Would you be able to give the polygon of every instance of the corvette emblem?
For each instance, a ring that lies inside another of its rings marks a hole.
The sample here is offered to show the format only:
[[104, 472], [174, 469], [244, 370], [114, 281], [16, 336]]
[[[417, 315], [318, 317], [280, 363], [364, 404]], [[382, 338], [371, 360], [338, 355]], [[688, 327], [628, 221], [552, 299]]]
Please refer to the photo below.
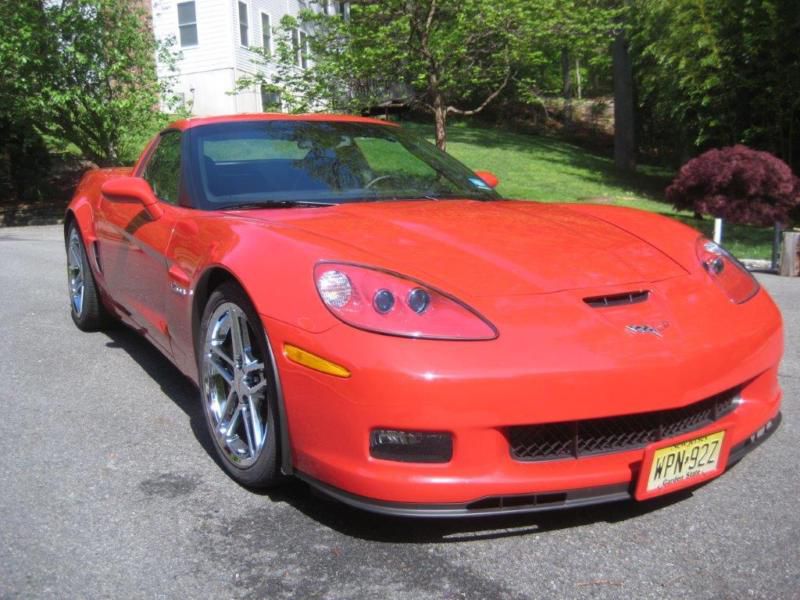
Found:
[[663, 331], [669, 326], [669, 322], [663, 322], [657, 325], [637, 324], [630, 324], [626, 326], [626, 330], [635, 334], [650, 334], [659, 337], [663, 337]]

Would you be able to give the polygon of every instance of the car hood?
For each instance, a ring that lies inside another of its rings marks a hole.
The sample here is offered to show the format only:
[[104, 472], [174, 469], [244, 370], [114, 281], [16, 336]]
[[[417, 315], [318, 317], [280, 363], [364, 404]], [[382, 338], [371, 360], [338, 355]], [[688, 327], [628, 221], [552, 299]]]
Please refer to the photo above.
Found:
[[[607, 222], [557, 205], [515, 201], [453, 201], [449, 200], [345, 204], [333, 207], [280, 211], [256, 211], [249, 216], [285, 224], [351, 246], [371, 256], [373, 265], [397, 271], [453, 292], [462, 291], [473, 296], [492, 296], [547, 293], [564, 290], [659, 281], [687, 273], [676, 262], [636, 235]], [[320, 259], [345, 259], [335, 253]]]

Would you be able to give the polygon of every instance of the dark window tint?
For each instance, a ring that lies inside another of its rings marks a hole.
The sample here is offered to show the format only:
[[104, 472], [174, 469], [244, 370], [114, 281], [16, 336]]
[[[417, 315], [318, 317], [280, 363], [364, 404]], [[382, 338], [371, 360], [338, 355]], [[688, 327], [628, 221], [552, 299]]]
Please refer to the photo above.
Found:
[[293, 29], [291, 33], [292, 37], [293, 60], [295, 65], [300, 66], [301, 63], [300, 58], [300, 45], [299, 30]]
[[177, 204], [179, 196], [180, 167], [181, 161], [181, 136], [179, 132], [174, 131], [162, 134], [159, 144], [149, 160], [144, 173], [144, 179], [148, 182], [159, 199], [170, 204]]
[[273, 88], [265, 86], [261, 86], [261, 91], [262, 111], [267, 112], [280, 112], [281, 108], [281, 102], [280, 93]]
[[309, 46], [307, 38], [306, 33], [301, 31], [299, 34], [300, 46], [301, 67], [304, 69], [308, 68], [308, 64]]
[[261, 13], [262, 39], [262, 45], [266, 56], [271, 56], [272, 52], [272, 39], [271, 18], [269, 14], [265, 13]]
[[193, 181], [192, 198], [193, 206], [205, 208], [293, 201], [330, 203], [412, 199], [465, 199], [488, 200], [498, 198], [497, 194], [470, 170], [428, 143], [395, 126], [343, 121], [326, 122], [265, 120], [217, 123], [194, 127], [187, 132], [189, 153], [187, 176]]
[[177, 5], [178, 11], [178, 16], [180, 40], [181, 47], [188, 47], [198, 45], [197, 20], [196, 16], [195, 1], [189, 2], [182, 2]]
[[240, 44], [245, 47], [249, 46], [249, 37], [248, 30], [249, 26], [248, 17], [248, 5], [244, 2], [238, 2], [239, 23], [240, 39]]

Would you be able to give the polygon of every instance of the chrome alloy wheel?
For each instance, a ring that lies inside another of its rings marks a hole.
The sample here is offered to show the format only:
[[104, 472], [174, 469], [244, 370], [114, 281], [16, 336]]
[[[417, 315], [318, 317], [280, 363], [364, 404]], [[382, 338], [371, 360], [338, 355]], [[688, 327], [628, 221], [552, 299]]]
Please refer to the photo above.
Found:
[[240, 307], [230, 302], [223, 302], [214, 312], [209, 320], [205, 335], [203, 361], [203, 390], [205, 409], [218, 445], [227, 459], [238, 468], [247, 468], [256, 462], [270, 433], [267, 429], [267, 381], [263, 357], [258, 357], [258, 347], [252, 342], [254, 335], [246, 315]]
[[72, 308], [75, 314], [80, 316], [83, 309], [85, 289], [84, 280], [84, 267], [82, 243], [80, 237], [76, 228], [72, 228], [68, 241], [67, 264], [68, 283]]

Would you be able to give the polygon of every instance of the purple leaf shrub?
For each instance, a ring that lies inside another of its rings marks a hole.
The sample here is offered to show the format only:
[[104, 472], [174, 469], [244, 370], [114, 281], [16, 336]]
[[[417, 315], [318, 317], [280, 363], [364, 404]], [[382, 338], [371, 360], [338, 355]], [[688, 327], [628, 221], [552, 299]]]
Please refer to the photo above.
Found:
[[765, 226], [789, 221], [789, 213], [800, 206], [800, 179], [794, 176], [788, 165], [770, 153], [754, 150], [742, 145], [710, 150], [686, 163], [666, 191], [666, 198], [677, 208], [707, 214], [734, 222]]

